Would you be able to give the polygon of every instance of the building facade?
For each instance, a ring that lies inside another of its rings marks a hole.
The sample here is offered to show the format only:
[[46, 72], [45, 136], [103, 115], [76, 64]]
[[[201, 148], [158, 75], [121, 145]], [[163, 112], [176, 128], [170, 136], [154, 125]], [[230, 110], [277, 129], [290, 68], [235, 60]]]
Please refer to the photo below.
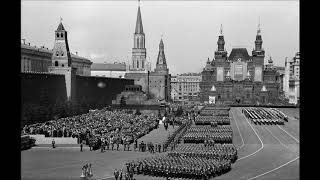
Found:
[[289, 103], [294, 104], [299, 104], [300, 98], [300, 52], [297, 52], [294, 57], [290, 60], [288, 61], [287, 57], [285, 63], [285, 72], [283, 84], [283, 87], [285, 95], [286, 98], [289, 99]]
[[93, 63], [91, 66], [91, 76], [100, 76], [105, 77], [120, 78], [124, 78], [126, 71], [126, 64], [124, 63]]
[[170, 78], [169, 69], [167, 68], [167, 64], [164, 51], [164, 44], [162, 39], [160, 40], [158, 57], [157, 59], [156, 68], [152, 72], [150, 62], [147, 62], [146, 57], [145, 38], [145, 34], [143, 30], [143, 26], [142, 22], [140, 6], [139, 5], [138, 9], [136, 25], [134, 36], [134, 46], [132, 50], [132, 59], [131, 63], [127, 67], [127, 71], [124, 78], [133, 79], [136, 85], [140, 85], [142, 87], [142, 91], [147, 93], [150, 97], [158, 100], [162, 100], [169, 101], [170, 99]]
[[[90, 76], [90, 69], [92, 62], [88, 59], [77, 55], [72, 53], [68, 50], [69, 54], [67, 54], [67, 49], [65, 48], [67, 44], [61, 43], [66, 40], [67, 33], [64, 28], [61, 22], [55, 32], [56, 36], [55, 41], [54, 48], [50, 49], [43, 46], [39, 47], [31, 46], [30, 43], [26, 44], [24, 40], [21, 44], [21, 72], [49, 72], [49, 67], [57, 65], [61, 67], [67, 65], [62, 59], [69, 57], [70, 61], [72, 67], [76, 68], [76, 75]], [[55, 61], [52, 61], [54, 57]], [[65, 49], [65, 51], [61, 50]]]
[[276, 103], [279, 95], [279, 83], [277, 70], [273, 65], [271, 57], [270, 58], [267, 65], [264, 65], [265, 52], [261, 45], [263, 44], [260, 27], [259, 24], [255, 42], [255, 47], [252, 52], [251, 57], [248, 53], [246, 48], [233, 48], [229, 56], [224, 46], [225, 45], [224, 36], [221, 28], [217, 43], [218, 47], [214, 54], [214, 58], [212, 61], [208, 60], [205, 67], [201, 73], [202, 79], [200, 83], [200, 102], [214, 103], [219, 102], [227, 104], [263, 104]]
[[172, 76], [171, 81], [171, 95], [172, 101], [176, 102], [180, 102], [184, 104], [190, 102], [200, 101], [199, 95], [200, 91], [201, 73], [186, 73], [184, 74], [179, 74], [175, 76]]

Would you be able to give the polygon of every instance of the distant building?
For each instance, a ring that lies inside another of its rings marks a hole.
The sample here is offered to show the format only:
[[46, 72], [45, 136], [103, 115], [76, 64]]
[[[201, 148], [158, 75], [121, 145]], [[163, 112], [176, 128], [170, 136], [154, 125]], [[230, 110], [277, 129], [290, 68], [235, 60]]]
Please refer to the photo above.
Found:
[[289, 103], [295, 104], [299, 104], [300, 96], [300, 52], [297, 52], [294, 57], [290, 60], [288, 61], [286, 57], [285, 66], [285, 72], [283, 84], [283, 87], [285, 95], [286, 98], [289, 99]]
[[72, 67], [76, 68], [76, 75], [90, 76], [90, 67], [92, 63], [89, 59], [79, 56], [77, 54], [70, 53], [69, 48], [67, 53], [66, 43], [62, 43], [67, 39], [67, 30], [66, 32], [63, 26], [61, 22], [55, 32], [56, 36], [55, 37], [55, 45], [53, 49], [50, 49], [43, 46], [39, 47], [31, 46], [30, 43], [26, 44], [25, 41], [21, 44], [21, 72], [49, 72], [49, 66], [63, 66], [67, 65], [66, 62], [64, 64], [62, 59], [66, 59], [69, 55], [70, 62]]
[[151, 67], [150, 62], [147, 62], [146, 57], [145, 38], [145, 34], [144, 34], [142, 21], [140, 7], [139, 5], [138, 9], [136, 25], [134, 36], [134, 46], [132, 49], [132, 59], [131, 63], [127, 67], [127, 71], [124, 78], [133, 79], [136, 86], [137, 85], [141, 85], [143, 91], [150, 95], [148, 96], [158, 100], [162, 100], [169, 101], [170, 99], [170, 79], [169, 68], [168, 70], [164, 50], [164, 44], [162, 38], [159, 46], [159, 52], [155, 69], [151, 73]]
[[229, 56], [224, 46], [225, 45], [224, 36], [222, 32], [222, 26], [221, 28], [217, 43], [218, 47], [215, 53], [213, 61], [208, 60], [201, 74], [203, 79], [200, 83], [200, 101], [203, 102], [215, 104], [217, 102], [227, 104], [262, 104], [277, 103], [279, 99], [279, 94], [280, 88], [277, 70], [273, 65], [273, 60], [270, 58], [267, 65], [264, 65], [265, 52], [262, 46], [262, 38], [259, 24], [255, 42], [255, 47], [252, 52], [252, 56], [249, 55], [246, 48], [233, 48]]
[[183, 103], [184, 104], [190, 102], [200, 101], [199, 94], [200, 90], [201, 74], [199, 73], [187, 73], [178, 75], [171, 77], [171, 95], [172, 101], [177, 102]]
[[124, 78], [126, 71], [126, 64], [124, 63], [93, 63], [91, 66], [91, 76], [96, 76], [109, 77], [120, 78]]

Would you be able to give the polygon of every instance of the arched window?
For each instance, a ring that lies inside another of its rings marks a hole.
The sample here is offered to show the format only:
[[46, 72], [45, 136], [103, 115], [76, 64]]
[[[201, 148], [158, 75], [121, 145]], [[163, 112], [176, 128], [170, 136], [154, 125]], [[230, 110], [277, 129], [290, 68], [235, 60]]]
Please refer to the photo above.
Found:
[[55, 61], [55, 65], [57, 68], [58, 64], [58, 61]]
[[63, 33], [61, 33], [61, 38], [63, 38]]
[[58, 32], [57, 35], [58, 39], [60, 37]]
[[64, 67], [64, 64], [62, 64], [62, 67]]
[[56, 52], [56, 56], [59, 56], [58, 52]]
[[144, 62], [142, 62], [142, 68], [144, 68]]
[[137, 61], [137, 68], [139, 68], [139, 61]]
[[137, 38], [137, 48], [139, 48], [139, 38]]
[[61, 56], [64, 56], [64, 53], [62, 52]]

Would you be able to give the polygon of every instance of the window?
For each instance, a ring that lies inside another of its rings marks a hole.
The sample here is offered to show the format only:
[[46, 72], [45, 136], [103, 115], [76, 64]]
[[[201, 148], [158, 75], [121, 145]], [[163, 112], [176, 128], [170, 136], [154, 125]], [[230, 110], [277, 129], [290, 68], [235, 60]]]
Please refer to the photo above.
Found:
[[61, 38], [63, 38], [63, 33], [61, 33]]
[[64, 67], [64, 64], [62, 64], [62, 67]]
[[57, 35], [58, 39], [60, 37], [58, 32]]
[[57, 58], [59, 55], [57, 51], [56, 54]]
[[139, 68], [139, 61], [137, 61], [137, 68]]
[[64, 56], [64, 53], [62, 53], [61, 56]]
[[58, 64], [58, 61], [55, 61], [55, 65], [57, 68]]
[[142, 68], [144, 68], [144, 62], [142, 62]]

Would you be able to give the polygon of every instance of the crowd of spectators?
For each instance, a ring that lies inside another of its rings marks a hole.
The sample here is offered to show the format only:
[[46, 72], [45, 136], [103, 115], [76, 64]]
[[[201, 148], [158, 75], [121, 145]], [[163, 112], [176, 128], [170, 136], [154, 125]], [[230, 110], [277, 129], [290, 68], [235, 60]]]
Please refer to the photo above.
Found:
[[29, 125], [24, 127], [22, 134], [42, 134], [48, 137], [71, 137], [78, 138], [78, 143], [85, 141], [87, 145], [96, 144], [103, 138], [110, 143], [116, 143], [116, 141], [121, 141], [120, 144], [123, 144], [124, 141], [130, 141], [131, 144], [135, 139], [137, 139], [146, 134], [158, 126], [159, 121], [157, 116], [151, 115], [139, 115], [127, 113], [125, 110], [116, 110], [112, 111], [105, 109], [97, 110], [84, 114], [71, 117], [63, 118], [56, 120], [52, 120], [44, 123], [40, 123]]

